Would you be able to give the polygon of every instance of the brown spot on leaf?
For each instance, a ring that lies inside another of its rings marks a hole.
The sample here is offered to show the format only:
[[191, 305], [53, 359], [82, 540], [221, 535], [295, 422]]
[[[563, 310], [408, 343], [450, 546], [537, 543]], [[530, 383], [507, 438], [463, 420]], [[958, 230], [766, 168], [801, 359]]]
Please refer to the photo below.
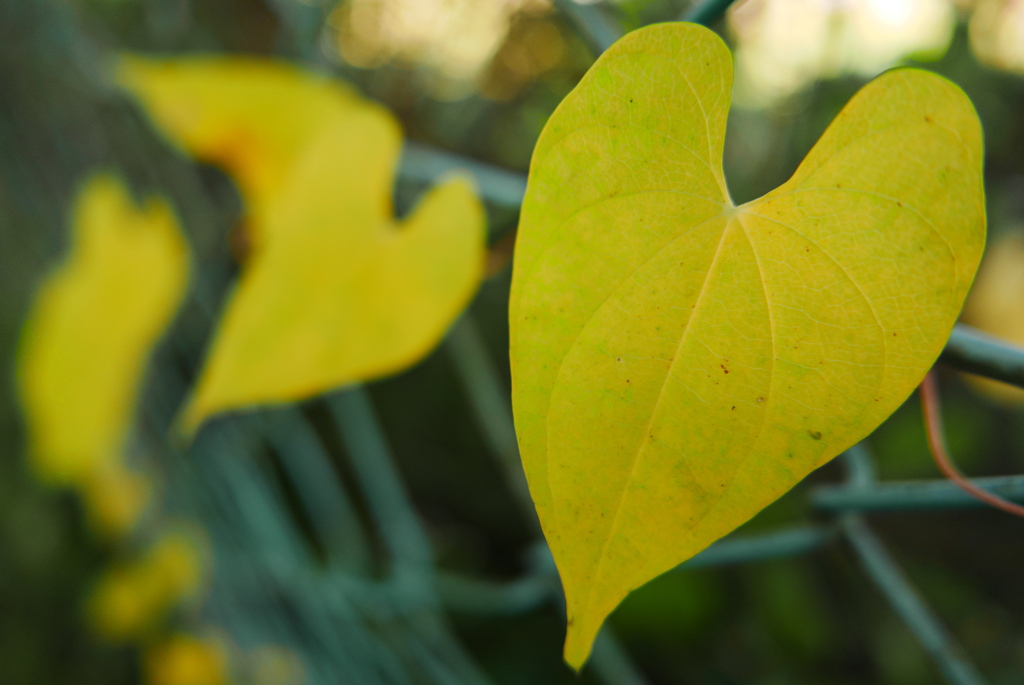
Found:
[[821, 440], [822, 438], [822, 433], [819, 431], [812, 431], [808, 430], [808, 435], [815, 440]]

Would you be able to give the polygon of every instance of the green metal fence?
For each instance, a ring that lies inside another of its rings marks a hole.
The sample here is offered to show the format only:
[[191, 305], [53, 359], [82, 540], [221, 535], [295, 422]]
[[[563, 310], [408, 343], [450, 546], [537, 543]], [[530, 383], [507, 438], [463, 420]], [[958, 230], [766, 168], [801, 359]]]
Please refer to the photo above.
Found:
[[[527, 554], [528, 572], [510, 583], [463, 576], [439, 569], [426, 531], [408, 495], [372, 401], [364, 388], [352, 387], [306, 406], [216, 421], [188, 449], [172, 444], [166, 436], [232, 272], [224, 265], [202, 264], [192, 299], [154, 364], [138, 432], [138, 445], [166, 470], [170, 511], [199, 519], [212, 540], [214, 577], [202, 618], [224, 628], [241, 646], [274, 643], [292, 647], [303, 656], [309, 685], [345, 683], [490, 683], [457, 638], [445, 618], [450, 613], [511, 617], [561, 602], [557, 573], [539, 531], [520, 465], [507, 387], [472, 315], [466, 313], [443, 342], [471, 415], [537, 539]], [[863, 513], [985, 506], [946, 481], [884, 482], [876, 479], [869, 450], [861, 444], [844, 453], [847, 482], [813, 489], [809, 502], [824, 522], [754, 536], [730, 535], [679, 568], [717, 567], [812, 554], [829, 545], [848, 544], [868, 576], [950, 684], [971, 685], [987, 682], [870, 529]], [[170, 191], [192, 226], [211, 225], [227, 210], [205, 192], [201, 173], [177, 159], [150, 165], [146, 155], [163, 156], [143, 124], [98, 81], [97, 54], [54, 3], [32, 5], [53, 15], [28, 17], [28, 4], [0, 11], [27, 23], [44, 22], [48, 30], [37, 37], [60, 47], [54, 58], [83, 76], [77, 137], [67, 138], [68, 122], [54, 121], [44, 97], [36, 107], [0, 106], [0, 154], [16, 158], [20, 132], [43, 127], [67, 163], [65, 185], [93, 158], [112, 148], [126, 168]], [[516, 209], [526, 188], [523, 175], [415, 144], [408, 144], [400, 166], [403, 182], [424, 185], [454, 167], [474, 174], [483, 197], [494, 206]], [[939, 363], [1024, 387], [1024, 352], [958, 324]], [[608, 627], [596, 642], [591, 668], [598, 679], [610, 685], [640, 684], [646, 681]], [[596, 5], [581, 5], [565, 0], [555, 4], [570, 16], [597, 53], [616, 39], [620, 28]], [[300, 41], [312, 43], [323, 14], [316, 6], [281, 0], [274, 4]], [[975, 484], [1010, 500], [1024, 502], [1024, 476], [976, 479]], [[697, 5], [683, 18], [708, 24], [719, 21], [730, 0], [711, 0]], [[38, 273], [55, 248], [26, 238], [24, 270]], [[25, 200], [37, 211], [52, 211], [53, 199], [44, 194]], [[271, 453], [271, 461], [252, 458]], [[23, 178], [25, 188], [39, 187]]]

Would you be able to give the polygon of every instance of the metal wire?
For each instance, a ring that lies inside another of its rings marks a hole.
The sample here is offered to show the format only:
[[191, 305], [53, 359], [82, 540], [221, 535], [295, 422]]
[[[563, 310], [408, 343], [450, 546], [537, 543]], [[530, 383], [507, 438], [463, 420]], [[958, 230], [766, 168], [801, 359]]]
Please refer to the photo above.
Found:
[[596, 57], [602, 53], [623, 35], [622, 29], [605, 11], [602, 3], [581, 4], [571, 0], [553, 0], [554, 5], [558, 11], [567, 16], [576, 27], [580, 35], [588, 44]]
[[[183, 329], [175, 340], [180, 349], [163, 359], [142, 415], [148, 444], [169, 466], [171, 483], [192, 483], [195, 498], [172, 502], [170, 508], [197, 516], [208, 527], [215, 551], [215, 577], [203, 615], [227, 629], [242, 646], [277, 642], [303, 653], [308, 683], [487, 683], [488, 678], [461, 647], [445, 620], [444, 611], [494, 616], [521, 614], [560, 603], [560, 586], [550, 554], [540, 538], [528, 552], [529, 570], [510, 583], [467, 577], [437, 569], [429, 539], [405, 489], [370, 398], [363, 388], [352, 388], [321, 400], [345, 451], [339, 456], [304, 411], [293, 407], [271, 414], [217, 421], [186, 451], [166, 443], [166, 429], [189, 381], [179, 362], [194, 355], [202, 335]], [[982, 505], [946, 481], [879, 483], [863, 446], [846, 453], [851, 476], [845, 484], [814, 489], [809, 502], [819, 513], [839, 515], [823, 526], [800, 526], [760, 535], [733, 536], [720, 541], [678, 568], [677, 572], [810, 554], [841, 537], [848, 541], [865, 570], [950, 684], [973, 685], [984, 681], [857, 512], [946, 509]], [[445, 341], [471, 413], [529, 523], [538, 529], [519, 461], [507, 390], [471, 316], [466, 315]], [[473, 176], [483, 197], [498, 206], [516, 208], [527, 188], [524, 175], [410, 142], [404, 150], [399, 173], [407, 182], [430, 183], [455, 169]], [[948, 366], [1024, 387], [1024, 351], [958, 324], [939, 360]], [[596, 643], [592, 667], [600, 681], [625, 685], [644, 683], [643, 676], [610, 630], [603, 630]], [[622, 33], [599, 7], [562, 2], [564, 8], [599, 54]], [[203, 200], [203, 184], [190, 169], [162, 175], [161, 180], [193, 203], [189, 211], [208, 226], [216, 223], [219, 210]], [[295, 15], [297, 3], [279, 2], [289, 13], [295, 43], [307, 44], [322, 16]], [[1009, 499], [1024, 502], [1024, 475], [973, 481]], [[721, 17], [731, 2], [710, 0], [691, 9], [686, 20], [710, 23]], [[207, 291], [190, 304], [207, 328], [215, 317], [218, 295]], [[298, 503], [313, 532], [302, 532], [286, 489], [299, 492]], [[80, 43], [74, 31], [63, 24], [55, 34], [68, 45]], [[222, 285], [229, 276], [206, 270], [203, 278]], [[340, 474], [337, 462], [344, 457], [354, 477]], [[323, 550], [324, 560], [305, 541], [311, 535]], [[45, 212], [54, 204], [44, 196], [34, 202]], [[266, 464], [268, 450], [281, 468], [279, 474]], [[95, 56], [97, 51], [88, 45], [75, 53]]]
[[[878, 483], [867, 486], [821, 486], [810, 494], [813, 507], [825, 512], [855, 512], [914, 511], [936, 509], [982, 508], [989, 506], [944, 479], [915, 481]], [[975, 485], [1009, 500], [1024, 503], [1024, 476], [972, 478]]]
[[[865, 571], [935, 664], [947, 682], [953, 685], [982, 685], [985, 681], [959, 645], [949, 634], [860, 515], [849, 514], [840, 518], [840, 526], [859, 559]], [[874, 478], [868, 449], [861, 446], [844, 454], [850, 481], [854, 487], [864, 487]]]

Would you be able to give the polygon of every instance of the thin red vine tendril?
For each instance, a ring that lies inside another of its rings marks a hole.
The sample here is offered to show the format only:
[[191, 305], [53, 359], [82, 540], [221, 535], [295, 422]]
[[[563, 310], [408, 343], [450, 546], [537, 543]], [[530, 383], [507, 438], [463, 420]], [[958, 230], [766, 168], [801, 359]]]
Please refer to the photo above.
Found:
[[974, 485], [958, 470], [949, 457], [945, 447], [944, 436], [941, 419], [941, 410], [936, 372], [933, 367], [925, 377], [920, 386], [919, 391], [928, 443], [933, 457], [940, 471], [951, 481], [961, 489], [976, 498], [990, 505], [1013, 515], [1024, 517], [1024, 506], [1016, 504]]

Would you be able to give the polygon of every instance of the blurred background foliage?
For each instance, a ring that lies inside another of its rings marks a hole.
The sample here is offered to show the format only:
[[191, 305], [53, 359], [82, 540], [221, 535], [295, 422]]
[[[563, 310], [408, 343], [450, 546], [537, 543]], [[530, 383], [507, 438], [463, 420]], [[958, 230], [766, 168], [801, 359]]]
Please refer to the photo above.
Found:
[[[474, 602], [472, 578], [510, 582], [537, 564], [533, 517], [517, 500], [517, 475], [507, 476], [509, 441], [473, 400], [483, 365], [494, 364], [499, 391], [508, 389], [506, 307], [515, 208], [489, 202], [489, 276], [451, 337], [419, 364], [358, 391], [217, 420], [188, 448], [173, 441], [167, 430], [195, 374], [215, 316], [244, 256], [241, 199], [224, 173], [184, 158], [156, 135], [140, 111], [111, 85], [110, 60], [121, 51], [166, 55], [197, 53], [273, 55], [336, 75], [394, 112], [411, 141], [525, 173], [533, 144], [548, 116], [595, 58], [568, 0], [201, 0], [0, 0], [0, 428], [0, 682], [182, 685], [419, 682], [578, 683], [560, 659], [564, 620], [556, 601], [511, 617]], [[974, 324], [1023, 343], [1024, 302], [1018, 233], [1024, 222], [1024, 3], [1004, 0], [746, 0], [715, 26], [735, 49], [739, 72], [724, 164], [734, 199], [749, 200], [782, 183], [857, 87], [894, 64], [920, 64], [952, 79], [970, 95], [984, 123], [991, 252], [1009, 250], [967, 310]], [[194, 255], [191, 295], [152, 357], [126, 459], [152, 490], [150, 505], [134, 532], [114, 541], [95, 534], [80, 497], [35, 480], [14, 381], [19, 339], [37, 287], [69, 247], [69, 214], [75, 191], [97, 167], [120, 172], [138, 196], [155, 191], [171, 199]], [[613, 669], [617, 652], [602, 647], [581, 682], [722, 683], [934, 683], [935, 667], [859, 571], [847, 548], [831, 545], [808, 557], [668, 573], [633, 594], [610, 620], [637, 671]], [[871, 520], [905, 566], [911, 579], [994, 684], [1024, 680], [1023, 522], [979, 508], [880, 515]], [[943, 375], [948, 439], [953, 456], [971, 476], [1024, 471], [1024, 421], [1015, 397]], [[936, 478], [915, 398], [869, 438], [883, 479]], [[753, 520], [742, 533], [822, 520], [807, 502], [809, 489], [843, 477], [829, 464]], [[690, 8], [684, 0], [625, 0], [591, 7], [624, 29], [678, 18]], [[126, 639], [110, 626], [153, 603], [143, 637]], [[399, 178], [394, 193], [400, 213], [423, 191], [422, 179]], [[434, 591], [434, 563], [447, 580]]]

